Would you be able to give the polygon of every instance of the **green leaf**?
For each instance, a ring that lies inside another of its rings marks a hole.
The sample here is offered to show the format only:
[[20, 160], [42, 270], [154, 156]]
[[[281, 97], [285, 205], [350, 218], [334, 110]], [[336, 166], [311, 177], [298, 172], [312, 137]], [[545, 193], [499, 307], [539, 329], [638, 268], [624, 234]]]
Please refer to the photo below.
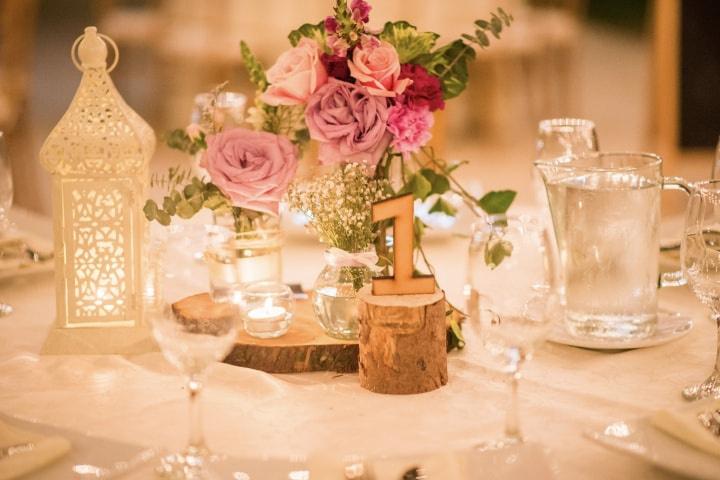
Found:
[[453, 318], [449, 321], [449, 325], [447, 328], [447, 351], [449, 352], [456, 348], [460, 349], [464, 348], [466, 342], [465, 341], [460, 324]]
[[166, 133], [165, 140], [166, 144], [171, 148], [182, 151], [191, 155], [195, 154], [206, 147], [204, 136], [202, 133], [199, 138], [195, 140], [191, 139], [184, 129], [176, 129]]
[[432, 190], [432, 185], [422, 174], [416, 173], [411, 176], [409, 181], [405, 184], [400, 193], [403, 194], [412, 193], [414, 197], [424, 200], [429, 196]]
[[204, 199], [203, 206], [207, 208], [212, 210], [216, 210], [228, 204], [226, 200], [222, 195], [214, 194]]
[[202, 193], [202, 189], [197, 187], [197, 185], [193, 184], [189, 184], [184, 187], [183, 192], [184, 198], [188, 199], [198, 194], [198, 193]]
[[503, 214], [508, 210], [515, 198], [517, 193], [515, 191], [507, 190], [501, 191], [492, 191], [487, 193], [478, 201], [478, 205], [488, 214]]
[[398, 53], [400, 64], [409, 63], [420, 55], [430, 53], [440, 35], [432, 32], [418, 32], [415, 26], [405, 21], [398, 21], [396, 22], [387, 22], [379, 36], [383, 40], [394, 46]]
[[246, 42], [241, 41], [240, 46], [243, 62], [252, 83], [256, 86], [259, 91], [264, 92], [268, 85], [268, 83], [264, 69], [258, 59], [252, 52]]
[[176, 204], [183, 200], [182, 197], [182, 195], [177, 191], [175, 190], [170, 193], [170, 196], [173, 202]]
[[497, 268], [506, 257], [511, 257], [513, 250], [513, 246], [509, 241], [496, 237], [490, 239], [486, 245], [484, 257], [486, 265], [492, 269]]
[[441, 82], [443, 93], [443, 98], [447, 100], [458, 96], [466, 87], [468, 79], [468, 62], [474, 59], [476, 55], [474, 49], [459, 39], [451, 43], [442, 47], [431, 53], [419, 56], [415, 61], [424, 67], [431, 73], [439, 78]]
[[195, 208], [191, 204], [188, 200], [183, 200], [178, 202], [176, 206], [176, 213], [180, 218], [187, 219], [191, 218], [196, 212]]
[[324, 47], [326, 43], [326, 35], [324, 27], [324, 20], [316, 24], [312, 24], [308, 23], [304, 24], [295, 30], [291, 31], [288, 38], [292, 46], [296, 47], [302, 37], [306, 37], [314, 40], [322, 47]]
[[171, 216], [175, 214], [176, 210], [176, 206], [175, 202], [170, 198], [172, 197], [165, 196], [163, 202], [163, 209]]
[[433, 206], [429, 211], [429, 213], [435, 213], [440, 212], [445, 214], [449, 216], [455, 216], [457, 213], [457, 209], [453, 206], [441, 198], [438, 199]]
[[199, 192], [187, 200], [189, 204], [190, 204], [193, 209], [193, 214], [194, 214], [201, 210], [203, 206], [204, 202], [204, 200], [203, 196], [201, 192]]
[[171, 221], [171, 216], [166, 212], [162, 210], [158, 210], [157, 214], [156, 219], [161, 225], [166, 226], [170, 225]]
[[148, 221], [152, 221], [156, 219], [157, 214], [158, 210], [158, 206], [154, 200], [148, 199], [143, 207], [143, 211]]
[[450, 185], [449, 180], [444, 174], [439, 174], [433, 170], [428, 168], [424, 168], [419, 171], [431, 184], [431, 194], [437, 194], [441, 195], [445, 193], [450, 190]]

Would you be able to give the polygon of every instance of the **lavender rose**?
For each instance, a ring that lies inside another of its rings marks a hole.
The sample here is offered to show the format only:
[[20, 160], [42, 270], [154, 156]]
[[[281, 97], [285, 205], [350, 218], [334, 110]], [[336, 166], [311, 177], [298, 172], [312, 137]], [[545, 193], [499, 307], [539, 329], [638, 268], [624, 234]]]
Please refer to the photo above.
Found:
[[371, 96], [365, 87], [330, 78], [328, 82], [314, 93], [309, 99], [305, 114], [306, 122], [311, 138], [320, 142], [319, 153], [320, 164], [329, 165], [343, 163], [361, 163], [373, 167], [377, 164], [389, 144], [391, 137], [386, 128], [388, 116], [387, 100], [383, 97]]
[[257, 132], [241, 128], [235, 128], [207, 137], [208, 146], [200, 165], [207, 169], [212, 181], [223, 193], [229, 197], [235, 206], [277, 215], [279, 203], [296, 171], [298, 164], [296, 147], [285, 137], [265, 132]]

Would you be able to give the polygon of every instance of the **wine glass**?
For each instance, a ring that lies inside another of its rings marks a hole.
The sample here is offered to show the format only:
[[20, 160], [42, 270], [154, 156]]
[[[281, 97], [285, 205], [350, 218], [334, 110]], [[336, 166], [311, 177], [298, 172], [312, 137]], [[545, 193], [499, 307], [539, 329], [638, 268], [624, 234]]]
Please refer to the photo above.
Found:
[[[537, 218], [494, 216], [484, 223], [476, 224], [474, 228], [470, 259], [472, 288], [476, 291], [479, 303], [475, 319], [479, 320], [480, 334], [483, 346], [488, 353], [501, 363], [503, 371], [510, 375], [510, 400], [506, 415], [504, 437], [500, 440], [479, 445], [482, 449], [502, 447], [523, 442], [518, 410], [518, 391], [522, 367], [532, 356], [534, 350], [543, 343], [554, 321], [562, 317], [560, 299], [556, 292], [556, 264], [547, 231]], [[504, 258], [498, 263], [498, 249], [503, 249]]]
[[709, 180], [694, 184], [686, 212], [686, 222], [681, 244], [681, 258], [684, 274], [694, 294], [700, 301], [711, 309], [711, 314], [717, 325], [718, 333], [718, 348], [713, 372], [704, 382], [683, 388], [682, 395], [687, 401], [710, 397], [720, 398], [720, 180]]
[[[11, 227], [11, 222], [8, 215], [13, 201], [13, 187], [12, 174], [5, 143], [4, 134], [0, 130], [0, 236], [5, 236]], [[0, 317], [10, 315], [13, 311], [12, 305], [0, 302]]]
[[715, 156], [712, 170], [711, 175], [711, 179], [715, 180], [716, 179], [720, 179], [720, 135], [718, 141], [715, 152]]
[[192, 235], [188, 235], [187, 228], [174, 225], [169, 227], [162, 238], [153, 240], [149, 253], [155, 279], [154, 286], [145, 290], [153, 292], [152, 299], [145, 301], [153, 333], [166, 359], [185, 376], [190, 404], [190, 432], [187, 445], [184, 450], [163, 457], [157, 471], [160, 476], [173, 479], [199, 479], [214, 478], [208, 468], [209, 464], [219, 459], [210, 452], [205, 442], [202, 427], [200, 399], [205, 373], [211, 365], [225, 358], [234, 344], [240, 323], [239, 309], [233, 302], [213, 303], [202, 318], [184, 316], [173, 304], [188, 296], [207, 290], [207, 270], [202, 263], [198, 263], [189, 244]]

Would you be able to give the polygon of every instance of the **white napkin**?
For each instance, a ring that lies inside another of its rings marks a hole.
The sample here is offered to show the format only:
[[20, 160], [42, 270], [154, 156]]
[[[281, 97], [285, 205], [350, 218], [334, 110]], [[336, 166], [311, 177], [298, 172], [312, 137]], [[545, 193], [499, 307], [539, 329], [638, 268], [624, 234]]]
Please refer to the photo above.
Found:
[[[7, 480], [17, 478], [46, 466], [66, 454], [70, 450], [71, 444], [65, 439], [58, 436], [44, 436], [9, 425], [0, 420], [0, 480]], [[15, 453], [5, 456], [7, 447], [18, 446]]]
[[698, 415], [710, 411], [720, 411], [720, 399], [711, 401], [698, 402], [681, 409], [671, 410], [661, 410], [653, 414], [651, 418], [651, 424], [660, 430], [693, 447], [709, 454], [720, 457], [720, 436], [715, 435], [700, 422]]

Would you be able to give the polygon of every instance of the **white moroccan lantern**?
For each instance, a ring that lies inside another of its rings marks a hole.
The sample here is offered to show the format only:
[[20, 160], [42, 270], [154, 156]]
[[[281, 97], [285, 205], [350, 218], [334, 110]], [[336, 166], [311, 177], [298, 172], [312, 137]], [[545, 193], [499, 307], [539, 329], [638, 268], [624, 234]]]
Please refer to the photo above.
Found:
[[[116, 89], [109, 74], [118, 62], [118, 48], [110, 38], [97, 32], [96, 27], [87, 27], [72, 47], [71, 58], [83, 75], [78, 89], [67, 111], [46, 140], [40, 152], [41, 163], [53, 176], [54, 229], [56, 264], [57, 321], [43, 349], [44, 353], [129, 353], [146, 350], [151, 343], [142, 315], [142, 251], [146, 224], [141, 209], [145, 197], [149, 162], [155, 148], [155, 136], [148, 124], [127, 105]], [[113, 64], [108, 68], [106, 41], [115, 51]]]

